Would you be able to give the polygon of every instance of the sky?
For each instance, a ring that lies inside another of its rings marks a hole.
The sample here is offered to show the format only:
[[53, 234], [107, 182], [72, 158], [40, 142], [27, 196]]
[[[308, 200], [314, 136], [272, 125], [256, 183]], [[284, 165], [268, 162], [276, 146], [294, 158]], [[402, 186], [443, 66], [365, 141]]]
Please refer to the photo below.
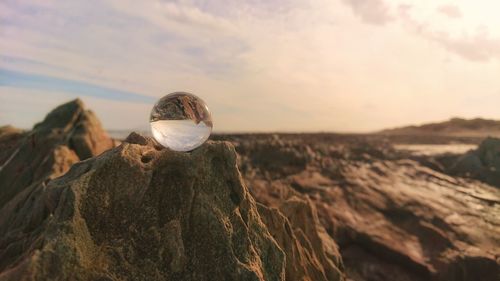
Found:
[[1, 0], [0, 5], [0, 125], [10, 124], [22, 128], [30, 128], [55, 106], [78, 97], [97, 114], [106, 129], [135, 130], [148, 128], [149, 113], [156, 100], [170, 92], [183, 91], [192, 92], [205, 100], [213, 115], [215, 132], [314, 131], [365, 132], [404, 125], [444, 120], [453, 117], [500, 119], [500, 0], [313, 0], [309, 1], [285, 0], [138, 1], [130, 0], [45, 1]]

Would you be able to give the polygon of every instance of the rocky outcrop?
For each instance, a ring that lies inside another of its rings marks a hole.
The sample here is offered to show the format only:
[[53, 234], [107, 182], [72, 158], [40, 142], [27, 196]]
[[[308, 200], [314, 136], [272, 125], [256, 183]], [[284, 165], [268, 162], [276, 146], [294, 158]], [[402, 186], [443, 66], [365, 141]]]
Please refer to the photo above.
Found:
[[[209, 143], [190, 153], [178, 153], [163, 148], [152, 139], [132, 132], [119, 147], [109, 149], [116, 145], [102, 129], [95, 115], [84, 108], [79, 99], [57, 107], [28, 133], [11, 127], [0, 127], [0, 186], [0, 280], [274, 280], [300, 281], [325, 280], [344, 280], [342, 261], [335, 243], [319, 222], [316, 210], [310, 201], [296, 193], [273, 208], [257, 205], [242, 181], [237, 165], [237, 157], [231, 145], [223, 142]], [[295, 159], [289, 162], [288, 157], [301, 156], [287, 148], [279, 151], [285, 164], [282, 172], [286, 174], [307, 161]], [[256, 156], [256, 161], [266, 155], [264, 151]]]
[[[271, 206], [278, 206], [292, 197], [309, 198], [316, 206], [320, 222], [339, 245], [348, 277], [354, 280], [471, 280], [497, 280], [500, 273], [499, 259], [500, 255], [500, 191], [495, 187], [476, 181], [452, 177], [423, 166], [418, 162], [399, 158], [383, 145], [368, 141], [364, 142], [361, 137], [345, 138], [283, 135], [274, 138], [281, 138], [281, 142], [273, 141], [276, 146], [289, 142], [283, 146], [295, 150], [287, 155], [299, 154], [307, 149], [314, 152], [315, 157], [309, 157], [302, 170], [292, 173], [283, 173], [279, 171], [273, 175], [264, 174], [258, 161], [246, 161], [252, 156], [255, 144], [268, 136], [236, 137], [237, 149], [242, 155], [241, 159], [247, 163], [243, 175], [258, 202]], [[267, 150], [284, 151], [282, 147]], [[266, 161], [261, 166], [269, 166]]]
[[448, 165], [447, 171], [451, 174], [466, 177], [474, 178], [495, 186], [500, 187], [500, 139], [496, 138], [487, 138], [481, 143], [477, 149], [468, 152], [460, 157], [453, 163]]
[[99, 156], [76, 164], [62, 177], [38, 184], [30, 194], [19, 194], [2, 209], [0, 215], [0, 280], [285, 280], [285, 256], [261, 219], [254, 201], [242, 181], [236, 165], [236, 155], [231, 145], [223, 142], [211, 142], [190, 153], [181, 153], [155, 147], [149, 139], [134, 134], [118, 147]]
[[42, 122], [34, 126], [33, 130], [29, 132], [21, 132], [10, 127], [2, 127], [0, 135], [0, 191], [0, 209], [17, 194], [21, 192], [31, 192], [31, 187], [64, 174], [71, 165], [79, 161], [99, 154], [113, 146], [113, 142], [102, 128], [100, 123], [92, 112], [85, 109], [83, 103], [78, 99], [62, 105], [50, 112]]

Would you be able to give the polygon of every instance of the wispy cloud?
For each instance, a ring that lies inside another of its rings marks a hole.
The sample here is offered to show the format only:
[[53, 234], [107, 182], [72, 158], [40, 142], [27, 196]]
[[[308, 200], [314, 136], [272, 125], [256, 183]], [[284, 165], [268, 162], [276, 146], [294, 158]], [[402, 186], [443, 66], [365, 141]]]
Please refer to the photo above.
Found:
[[438, 7], [437, 10], [437, 11], [446, 16], [453, 19], [458, 19], [462, 17], [462, 13], [459, 7], [455, 5], [447, 4], [449, 5], [443, 5]]
[[[3, 86], [0, 85], [0, 104], [14, 103], [15, 99], [30, 102], [29, 96], [46, 95], [51, 97], [47, 107], [56, 100], [82, 95], [91, 103], [107, 127], [114, 128], [133, 123], [141, 115], [147, 120], [149, 103], [167, 93], [180, 90], [194, 92], [206, 100], [214, 113], [216, 129], [236, 131], [247, 130], [369, 130], [421, 120], [423, 111], [427, 112], [426, 118], [439, 119], [452, 115], [460, 115], [461, 105], [452, 101], [474, 94], [475, 90], [486, 92], [497, 91], [500, 86], [498, 79], [500, 25], [493, 14], [486, 20], [470, 12], [495, 10], [455, 3], [462, 16], [456, 18], [456, 11], [438, 12], [449, 1], [413, 2], [410, 7], [405, 0], [228, 1], [224, 0], [143, 1], [121, 0], [83, 1], [7, 1], [0, 1], [0, 66]], [[24, 123], [35, 122], [46, 108], [34, 106], [20, 116]], [[11, 109], [3, 106], [0, 123], [14, 123], [15, 106]], [[476, 28], [482, 24], [487, 27], [483, 30]]]
[[500, 38], [497, 39], [491, 38], [485, 33], [477, 33], [471, 36], [467, 35], [456, 37], [451, 36], [447, 33], [443, 32], [432, 32], [422, 32], [423, 36], [443, 46], [448, 50], [468, 60], [480, 62], [488, 61], [492, 59], [500, 59]]
[[382, 25], [394, 19], [390, 14], [389, 10], [389, 6], [382, 0], [343, 0], [343, 2], [350, 6], [353, 12], [363, 20], [364, 22], [377, 25]]
[[[399, 13], [401, 21], [415, 33], [424, 38], [438, 44], [451, 53], [455, 54], [464, 59], [475, 62], [487, 62], [493, 59], [500, 60], [500, 33], [498, 37], [490, 36], [490, 29], [483, 25], [467, 30], [463, 28], [458, 32], [444, 28], [447, 24], [442, 24], [438, 25], [434, 23], [419, 18], [413, 13], [410, 6], [400, 6]], [[458, 6], [447, 5], [443, 5], [436, 8], [438, 12], [445, 14], [447, 18], [458, 19], [462, 17], [461, 11]]]

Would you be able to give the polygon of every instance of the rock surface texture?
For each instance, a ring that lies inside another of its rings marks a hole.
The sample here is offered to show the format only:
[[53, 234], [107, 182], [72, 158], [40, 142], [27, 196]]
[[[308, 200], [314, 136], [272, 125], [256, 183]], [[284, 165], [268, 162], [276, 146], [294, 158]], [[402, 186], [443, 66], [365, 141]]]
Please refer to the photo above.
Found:
[[[450, 176], [423, 166], [415, 161], [400, 158], [390, 145], [359, 137], [348, 138], [323, 135], [284, 135], [278, 136], [260, 135], [224, 136], [234, 142], [239, 153], [243, 175], [257, 201], [265, 205], [279, 208], [289, 200], [311, 200], [316, 207], [320, 221], [329, 233], [339, 244], [348, 278], [358, 281], [379, 280], [448, 280], [500, 280], [500, 191], [495, 187], [473, 180]], [[484, 153], [491, 163], [496, 163], [491, 149], [486, 149], [492, 153]], [[258, 156], [269, 153], [273, 155], [272, 159]], [[281, 164], [273, 167], [273, 163]]]
[[229, 143], [209, 143], [191, 153], [178, 153], [167, 150], [158, 150], [146, 139], [140, 144], [127, 142], [99, 156], [76, 164], [62, 177], [38, 185], [25, 200], [15, 200], [8, 210], [3, 209], [0, 218], [0, 236], [3, 237], [0, 280], [284, 280], [285, 256], [261, 220], [254, 201], [243, 184], [236, 166], [236, 154]]
[[282, 202], [279, 209], [269, 208], [261, 204], [258, 205], [260, 214], [271, 233], [286, 255], [286, 261], [285, 280], [301, 280], [305, 281], [340, 280], [344, 278], [342, 261], [336, 243], [328, 235], [319, 221], [314, 207], [310, 202], [296, 197], [294, 197]]

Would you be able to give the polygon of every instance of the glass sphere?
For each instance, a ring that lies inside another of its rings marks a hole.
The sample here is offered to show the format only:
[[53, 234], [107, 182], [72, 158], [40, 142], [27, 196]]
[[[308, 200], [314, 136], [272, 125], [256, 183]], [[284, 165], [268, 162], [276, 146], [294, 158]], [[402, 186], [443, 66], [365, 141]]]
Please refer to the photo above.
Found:
[[211, 114], [205, 102], [195, 95], [183, 92], [174, 92], [163, 97], [155, 104], [151, 112], [150, 119], [150, 124], [153, 136], [160, 144], [175, 151], [190, 151], [202, 145], [209, 137], [213, 127]]

